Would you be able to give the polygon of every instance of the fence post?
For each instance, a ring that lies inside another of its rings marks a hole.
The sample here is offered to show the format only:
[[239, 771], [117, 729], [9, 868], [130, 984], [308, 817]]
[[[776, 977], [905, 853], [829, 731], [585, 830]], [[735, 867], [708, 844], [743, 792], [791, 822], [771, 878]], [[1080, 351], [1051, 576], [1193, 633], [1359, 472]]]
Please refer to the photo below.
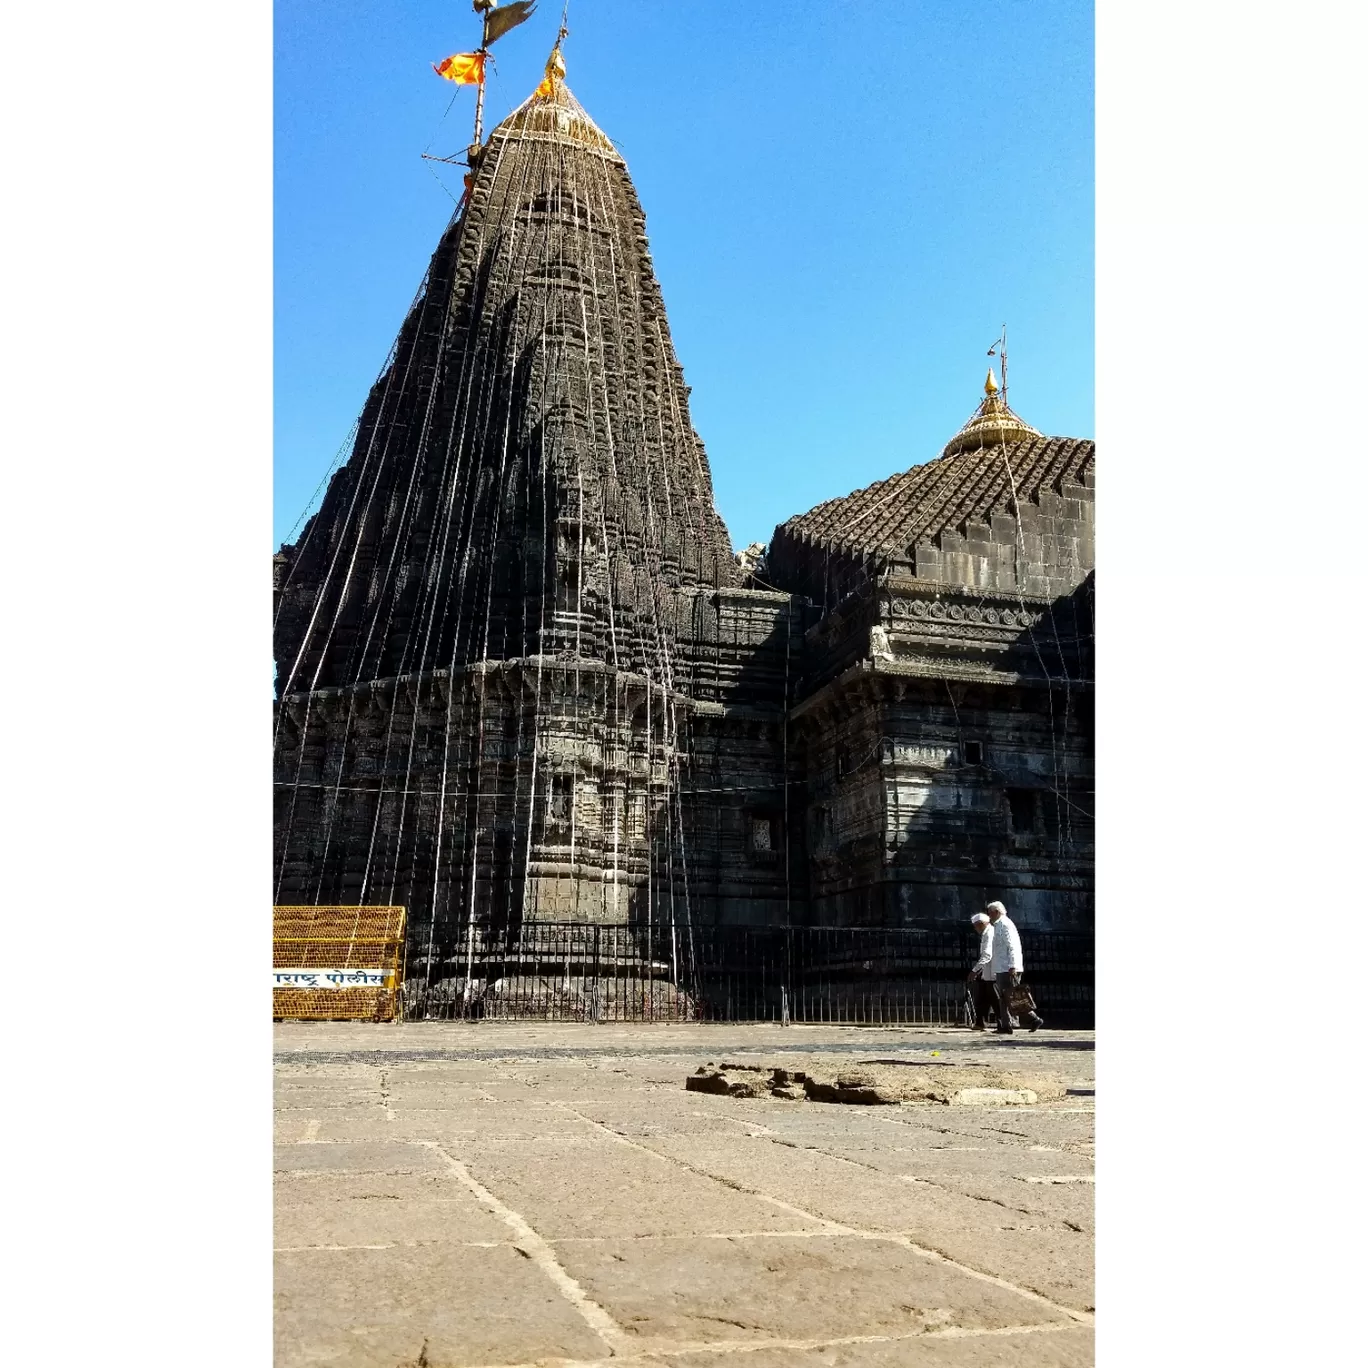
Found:
[[594, 923], [593, 947], [592, 1008], [592, 1020], [596, 1022], [600, 1019], [600, 994], [601, 990], [600, 973], [600, 924]]
[[790, 1008], [790, 992], [792, 985], [792, 926], [786, 926], [784, 930], [784, 946], [785, 950], [783, 972], [782, 1013], [782, 1025], [786, 1026], [790, 1024], [791, 1019]]

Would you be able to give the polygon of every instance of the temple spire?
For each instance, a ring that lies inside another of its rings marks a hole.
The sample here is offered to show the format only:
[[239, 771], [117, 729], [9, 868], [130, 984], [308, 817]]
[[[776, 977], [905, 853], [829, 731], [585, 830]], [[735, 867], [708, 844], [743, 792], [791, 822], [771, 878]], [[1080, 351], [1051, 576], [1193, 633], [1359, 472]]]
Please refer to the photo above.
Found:
[[983, 386], [983, 397], [973, 415], [944, 448], [942, 455], [951, 455], [962, 451], [996, 446], [1042, 435], [1025, 422], [1008, 406], [1005, 396], [1005, 326], [1003, 336], [990, 351], [989, 355], [999, 355], [1003, 361], [1002, 385], [991, 366], [987, 371]]
[[566, 67], [562, 50], [563, 41], [569, 34], [566, 19], [568, 12], [568, 0], [566, 0], [560, 28], [554, 45], [547, 59], [544, 70], [544, 78], [534, 93], [535, 96], [555, 97], [558, 83], [563, 84], [566, 74]]

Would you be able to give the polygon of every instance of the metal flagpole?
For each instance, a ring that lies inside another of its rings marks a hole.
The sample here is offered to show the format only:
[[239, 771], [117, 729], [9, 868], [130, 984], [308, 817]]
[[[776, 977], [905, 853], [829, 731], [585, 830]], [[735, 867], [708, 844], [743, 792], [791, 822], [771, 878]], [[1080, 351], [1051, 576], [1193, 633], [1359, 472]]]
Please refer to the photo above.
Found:
[[494, 0], [472, 0], [472, 6], [475, 12], [481, 15], [482, 31], [479, 53], [482, 58], [475, 111], [473, 140], [467, 151], [467, 159], [472, 171], [475, 167], [482, 147], [482, 129], [483, 107], [485, 92], [485, 66], [488, 56], [488, 35], [489, 13], [494, 5]]
[[989, 348], [988, 353], [989, 358], [998, 354], [1000, 361], [1001, 383], [1001, 395], [1004, 406], [1007, 402], [1007, 326], [1004, 322], [1000, 338]]

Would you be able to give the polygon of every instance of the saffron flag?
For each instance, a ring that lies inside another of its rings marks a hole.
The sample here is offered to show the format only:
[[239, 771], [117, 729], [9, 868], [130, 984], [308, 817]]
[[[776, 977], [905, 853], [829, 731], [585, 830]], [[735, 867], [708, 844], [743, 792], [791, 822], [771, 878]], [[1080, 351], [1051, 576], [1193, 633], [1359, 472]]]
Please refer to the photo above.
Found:
[[534, 97], [549, 97], [555, 92], [551, 75], [546, 75], [533, 93]]
[[484, 65], [487, 53], [458, 53], [448, 57], [439, 64], [434, 64], [433, 69], [439, 75], [457, 84], [482, 84], [484, 79]]

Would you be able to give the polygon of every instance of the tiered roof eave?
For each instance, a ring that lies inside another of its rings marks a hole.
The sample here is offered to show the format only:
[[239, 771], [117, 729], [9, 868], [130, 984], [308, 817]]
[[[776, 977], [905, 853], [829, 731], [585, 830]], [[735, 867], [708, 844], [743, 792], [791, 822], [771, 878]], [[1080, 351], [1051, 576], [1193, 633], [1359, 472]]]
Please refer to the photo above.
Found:
[[917, 544], [937, 541], [946, 531], [962, 530], [968, 522], [989, 522], [994, 516], [1014, 514], [1017, 501], [1037, 500], [1046, 488], [1061, 492], [1065, 485], [1091, 486], [1095, 469], [1094, 440], [1045, 435], [1033, 432], [1017, 440], [963, 446], [788, 519], [776, 531], [777, 537], [858, 557], [872, 555], [906, 559]]

